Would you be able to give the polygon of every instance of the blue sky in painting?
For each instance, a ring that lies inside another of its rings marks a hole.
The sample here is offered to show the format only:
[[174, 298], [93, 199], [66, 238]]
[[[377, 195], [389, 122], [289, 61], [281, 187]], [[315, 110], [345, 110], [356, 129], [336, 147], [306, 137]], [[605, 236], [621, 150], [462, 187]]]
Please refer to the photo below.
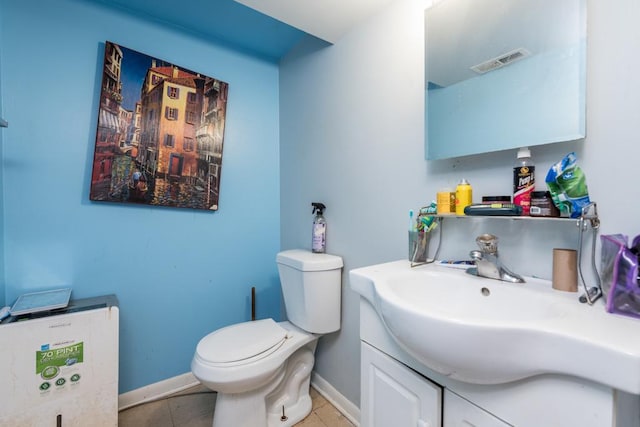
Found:
[[123, 95], [122, 107], [130, 111], [135, 111], [135, 103], [140, 100], [140, 92], [147, 70], [151, 65], [152, 57], [145, 55], [119, 45], [123, 53], [121, 68], [122, 95]]

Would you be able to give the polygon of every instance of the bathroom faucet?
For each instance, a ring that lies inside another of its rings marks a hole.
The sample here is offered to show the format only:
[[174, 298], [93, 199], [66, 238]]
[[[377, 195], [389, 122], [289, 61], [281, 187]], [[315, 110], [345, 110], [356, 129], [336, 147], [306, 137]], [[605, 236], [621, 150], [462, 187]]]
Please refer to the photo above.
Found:
[[496, 236], [489, 234], [482, 234], [476, 238], [476, 242], [481, 250], [471, 250], [470, 256], [477, 266], [467, 269], [466, 272], [473, 275], [515, 283], [525, 283], [524, 279], [519, 275], [510, 271], [506, 266], [504, 266], [498, 256], [497, 244], [498, 240]]

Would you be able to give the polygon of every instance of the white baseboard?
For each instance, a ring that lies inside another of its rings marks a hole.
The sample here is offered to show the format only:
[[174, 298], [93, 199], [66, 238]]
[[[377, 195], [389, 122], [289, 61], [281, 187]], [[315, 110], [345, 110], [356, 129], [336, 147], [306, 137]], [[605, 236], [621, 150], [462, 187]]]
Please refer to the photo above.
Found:
[[323, 378], [314, 371], [313, 370], [311, 378], [311, 385], [351, 422], [354, 426], [359, 427], [360, 425], [360, 409], [350, 401], [344, 397], [341, 393]]
[[140, 404], [160, 399], [170, 395], [201, 384], [190, 372], [184, 374], [174, 377], [139, 388], [119, 395], [118, 401], [119, 411], [123, 410]]

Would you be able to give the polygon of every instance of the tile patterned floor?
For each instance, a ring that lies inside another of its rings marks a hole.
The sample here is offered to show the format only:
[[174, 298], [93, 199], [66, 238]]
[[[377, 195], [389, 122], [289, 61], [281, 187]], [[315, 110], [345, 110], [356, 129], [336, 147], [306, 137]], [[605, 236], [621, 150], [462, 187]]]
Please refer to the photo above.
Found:
[[[197, 386], [155, 402], [151, 402], [124, 410], [119, 413], [119, 427], [211, 427], [216, 394], [201, 386]], [[321, 395], [315, 389], [311, 388], [310, 395], [312, 399], [312, 412], [302, 421], [294, 427], [353, 427], [352, 423], [346, 418]]]

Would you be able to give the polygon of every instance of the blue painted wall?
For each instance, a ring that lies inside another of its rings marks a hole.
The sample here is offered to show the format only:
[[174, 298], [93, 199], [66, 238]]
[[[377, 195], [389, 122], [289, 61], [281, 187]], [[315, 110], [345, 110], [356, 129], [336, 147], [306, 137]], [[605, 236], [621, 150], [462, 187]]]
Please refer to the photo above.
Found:
[[[3, 112], [11, 126], [3, 131], [4, 236], [6, 289], [1, 294], [9, 304], [21, 293], [71, 284], [75, 298], [115, 293], [120, 302], [120, 393], [190, 371], [191, 356], [200, 337], [219, 327], [249, 319], [251, 285], [257, 288], [259, 318], [280, 316], [280, 293], [275, 257], [280, 247], [278, 65], [203, 39], [88, 2], [72, 1], [7, 0], [0, 4], [0, 26]], [[88, 198], [105, 39], [230, 83], [219, 211], [211, 212], [90, 202]]]

